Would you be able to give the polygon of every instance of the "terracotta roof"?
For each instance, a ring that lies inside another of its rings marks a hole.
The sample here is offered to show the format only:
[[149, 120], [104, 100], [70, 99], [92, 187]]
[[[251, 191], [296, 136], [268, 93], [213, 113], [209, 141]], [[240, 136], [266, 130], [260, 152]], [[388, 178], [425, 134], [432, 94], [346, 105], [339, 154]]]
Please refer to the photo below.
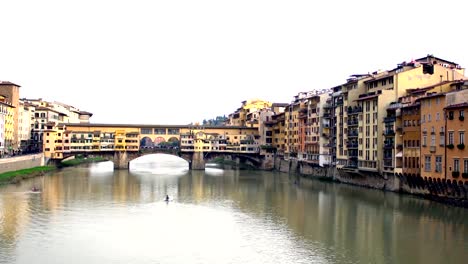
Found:
[[92, 116], [93, 114], [89, 112], [85, 111], [79, 111], [79, 114], [84, 115], [88, 115]]
[[13, 85], [18, 87], [22, 87], [18, 85], [8, 81], [0, 81], [0, 85]]
[[374, 94], [376, 95], [371, 95], [356, 99], [355, 101], [359, 101], [369, 99], [374, 98], [379, 96], [379, 94]]
[[444, 108], [446, 109], [461, 108], [468, 107], [468, 102], [463, 102], [465, 103], [462, 103], [450, 105]]

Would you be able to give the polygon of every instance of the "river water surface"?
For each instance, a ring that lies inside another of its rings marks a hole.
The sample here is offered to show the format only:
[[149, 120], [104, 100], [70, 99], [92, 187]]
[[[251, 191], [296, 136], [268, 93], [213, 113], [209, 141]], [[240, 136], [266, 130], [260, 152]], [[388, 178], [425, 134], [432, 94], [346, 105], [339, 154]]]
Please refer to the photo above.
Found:
[[[468, 263], [468, 210], [444, 205], [412, 197], [338, 184], [303, 180], [296, 184], [290, 175], [271, 172], [228, 170], [208, 168], [204, 171], [188, 171], [186, 161], [170, 159], [164, 155], [152, 155], [133, 162], [130, 171], [113, 171], [111, 162], [98, 163], [88, 168], [68, 168], [43, 177], [26, 180], [18, 185], [0, 186], [0, 263], [283, 263]], [[40, 187], [41, 193], [28, 191], [34, 186]], [[163, 201], [166, 194], [172, 199], [168, 202]]]

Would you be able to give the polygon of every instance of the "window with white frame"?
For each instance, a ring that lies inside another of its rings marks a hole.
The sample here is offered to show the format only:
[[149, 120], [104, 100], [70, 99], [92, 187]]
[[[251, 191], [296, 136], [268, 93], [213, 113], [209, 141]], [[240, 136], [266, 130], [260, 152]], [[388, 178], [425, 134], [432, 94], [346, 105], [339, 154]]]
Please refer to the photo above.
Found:
[[464, 144], [464, 131], [460, 131], [459, 134], [459, 144]]
[[425, 171], [426, 171], [430, 172], [431, 170], [431, 156], [425, 156], [425, 168], [424, 166]]
[[435, 159], [435, 172], [441, 172], [442, 170], [442, 156], [436, 156]]
[[454, 133], [455, 132], [452, 131], [448, 132], [448, 144], [452, 144], [453, 146], [454, 142]]
[[453, 162], [454, 169], [452, 170], [455, 172], [459, 172], [460, 170], [460, 165], [459, 167], [460, 163], [459, 165], [459, 159], [454, 159]]

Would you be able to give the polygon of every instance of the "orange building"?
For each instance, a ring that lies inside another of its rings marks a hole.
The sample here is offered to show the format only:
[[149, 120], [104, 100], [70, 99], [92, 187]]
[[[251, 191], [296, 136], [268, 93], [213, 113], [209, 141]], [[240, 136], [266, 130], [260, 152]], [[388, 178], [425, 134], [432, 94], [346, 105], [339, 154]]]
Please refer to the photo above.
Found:
[[418, 175], [420, 172], [420, 133], [421, 128], [420, 123], [420, 103], [414, 103], [402, 108], [402, 121], [403, 125], [402, 129], [403, 149], [403, 166], [402, 173], [408, 175]]
[[420, 134], [421, 142], [420, 154], [421, 158], [421, 176], [423, 177], [441, 179], [445, 179], [445, 120], [444, 116], [445, 98], [445, 93], [437, 93], [433, 92], [422, 98], [418, 99], [420, 103], [420, 112], [421, 130]]

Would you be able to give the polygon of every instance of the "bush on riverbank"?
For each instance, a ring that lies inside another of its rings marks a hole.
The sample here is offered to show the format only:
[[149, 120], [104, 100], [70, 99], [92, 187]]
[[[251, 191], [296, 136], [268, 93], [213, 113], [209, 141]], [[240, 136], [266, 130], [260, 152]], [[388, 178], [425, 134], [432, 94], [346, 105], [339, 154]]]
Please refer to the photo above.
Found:
[[258, 168], [250, 164], [242, 163], [236, 163], [236, 161], [228, 159], [224, 159], [223, 157], [218, 157], [214, 159], [209, 162], [212, 163], [219, 164], [225, 166], [230, 166], [230, 167], [242, 170], [257, 170]]
[[101, 157], [88, 157], [90, 158], [82, 157], [77, 157], [77, 158], [61, 162], [59, 166], [62, 167], [66, 167], [75, 166], [83, 164], [106, 161], [107, 160]]
[[7, 172], [3, 173], [0, 174], [0, 183], [17, 182], [22, 179], [33, 177], [40, 175], [42, 175], [47, 172], [57, 169], [56, 168], [52, 166], [39, 166], [41, 167], [36, 167], [25, 169], [14, 171]]

